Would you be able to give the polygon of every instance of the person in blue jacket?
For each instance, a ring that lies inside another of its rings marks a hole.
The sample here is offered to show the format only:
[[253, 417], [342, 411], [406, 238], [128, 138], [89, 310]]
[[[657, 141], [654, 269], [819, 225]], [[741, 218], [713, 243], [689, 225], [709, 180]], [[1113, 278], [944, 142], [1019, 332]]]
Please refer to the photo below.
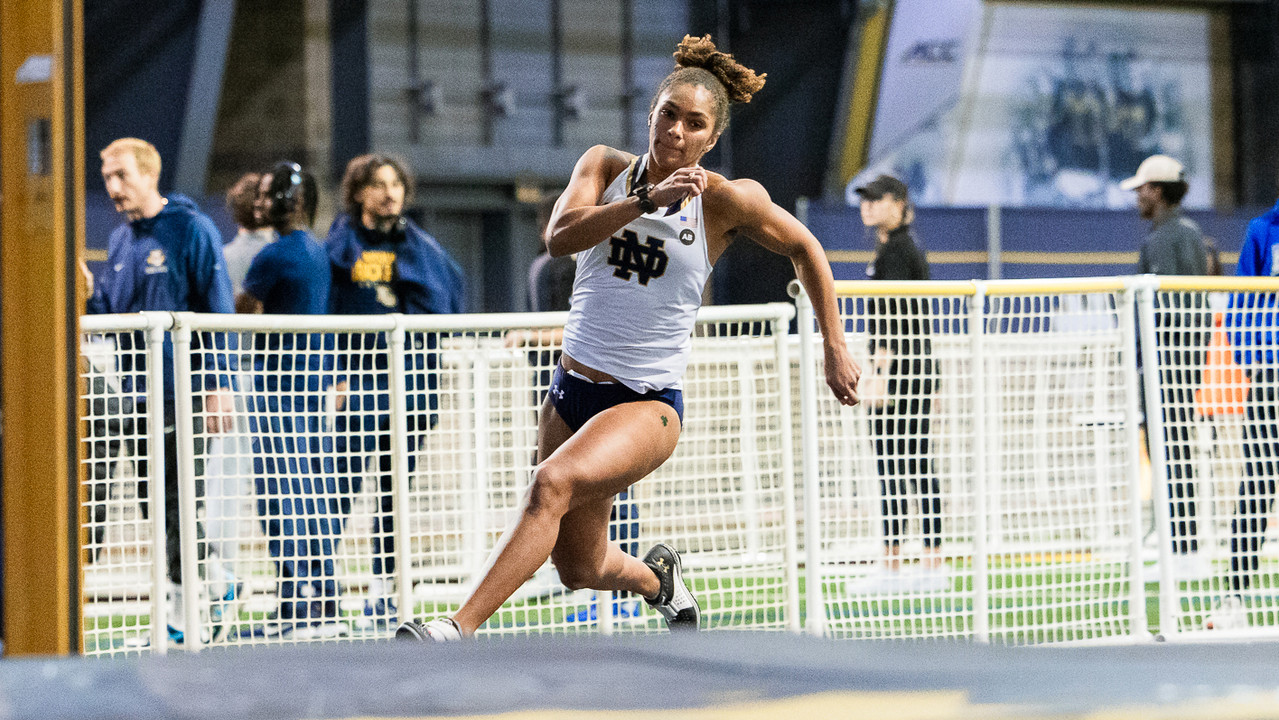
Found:
[[[330, 313], [360, 315], [393, 313], [416, 314], [460, 313], [464, 310], [466, 290], [461, 268], [434, 238], [402, 213], [412, 198], [412, 180], [403, 161], [387, 154], [365, 154], [348, 162], [341, 188], [345, 213], [334, 220], [326, 242], [332, 274]], [[347, 404], [338, 417], [338, 473], [340, 486], [359, 493], [362, 467], [370, 456], [377, 458], [367, 471], [378, 476], [378, 504], [373, 520], [371, 602], [366, 602], [365, 614], [379, 632], [395, 625], [395, 607], [390, 601], [389, 579], [395, 572], [393, 529], [392, 460], [390, 452], [389, 375], [385, 334], [338, 336], [339, 370], [345, 373], [339, 385], [339, 402]], [[406, 342], [406, 402], [408, 418], [409, 470], [413, 470], [418, 437], [436, 422], [436, 335], [428, 334], [423, 338], [410, 336]]]
[[[345, 635], [345, 627], [338, 624], [338, 591], [334, 558], [342, 520], [334, 470], [332, 437], [323, 427], [325, 393], [334, 383], [331, 333], [285, 333], [268, 335], [253, 352], [254, 388], [250, 426], [252, 435], [256, 506], [271, 556], [277, 559], [280, 631], [321, 636]], [[259, 180], [259, 201], [268, 224], [280, 238], [262, 249], [250, 263], [237, 304], [239, 312], [302, 315], [318, 315], [327, 313], [331, 278], [326, 251], [310, 232], [317, 206], [317, 186], [314, 177], [295, 162], [281, 162]]]
[[[1238, 293], [1232, 297], [1232, 310], [1226, 314], [1238, 363], [1248, 371], [1250, 381], [1245, 407], [1246, 416], [1243, 445], [1245, 476], [1240, 483], [1235, 517], [1231, 519], [1230, 562], [1227, 593], [1206, 623], [1210, 629], [1232, 629], [1248, 626], [1247, 607], [1243, 599], [1260, 567], [1260, 554], [1276, 494], [1276, 479], [1279, 474], [1279, 368], [1276, 364], [1275, 315], [1278, 309], [1275, 292]], [[1239, 257], [1237, 276], [1279, 277], [1279, 202], [1274, 207], [1249, 223]], [[1272, 587], [1271, 583], [1263, 582], [1261, 586]]]
[[[127, 218], [110, 236], [106, 267], [97, 277], [82, 265], [89, 296], [86, 312], [93, 314], [151, 311], [189, 311], [207, 313], [230, 313], [234, 310], [231, 289], [222, 254], [222, 240], [214, 224], [191, 199], [178, 194], [162, 195], [158, 189], [161, 161], [158, 151], [147, 141], [135, 138], [120, 138], [101, 151], [103, 182], [116, 210]], [[178, 463], [172, 342], [166, 338], [163, 348], [164, 458], [166, 537], [168, 577], [174, 584], [169, 633], [173, 641], [182, 642], [181, 557], [179, 542]], [[231, 409], [228, 364], [234, 360], [226, 351], [229, 335], [198, 334], [192, 338], [192, 391], [196, 435], [220, 433], [228, 423], [220, 412]], [[121, 336], [121, 375], [125, 380], [124, 394], [135, 398], [137, 415], [145, 418], [146, 387], [132, 382], [134, 354], [126, 351], [142, 349], [141, 333]], [[139, 483], [139, 496], [148, 497], [146, 481]], [[132, 434], [145, 439], [147, 429], [138, 426]], [[146, 458], [145, 440], [141, 440], [138, 454]], [[146, 477], [145, 467], [139, 467], [139, 477]]]

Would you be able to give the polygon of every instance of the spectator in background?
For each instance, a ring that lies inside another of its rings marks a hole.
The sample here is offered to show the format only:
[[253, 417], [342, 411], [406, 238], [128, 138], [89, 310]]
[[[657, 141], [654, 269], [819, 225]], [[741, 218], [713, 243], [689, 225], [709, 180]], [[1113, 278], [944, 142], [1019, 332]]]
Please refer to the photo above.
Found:
[[[386, 154], [368, 154], [353, 159], [347, 166], [340, 190], [345, 213], [335, 219], [328, 234], [327, 250], [332, 272], [330, 311], [336, 314], [431, 314], [463, 312], [466, 286], [459, 266], [434, 238], [403, 214], [413, 197], [412, 178], [403, 162]], [[365, 612], [375, 630], [384, 630], [396, 624], [389, 580], [395, 572], [389, 402], [387, 354], [384, 334], [339, 336], [338, 351], [346, 377], [337, 387], [346, 411], [338, 416], [338, 480], [356, 494], [361, 490], [363, 468], [378, 476], [377, 505], [373, 519], [371, 602], [366, 601]], [[416, 451], [422, 435], [436, 422], [437, 334], [427, 333], [425, 338], [411, 333], [406, 347], [406, 401], [408, 418], [409, 472], [414, 469]]]
[[239, 228], [235, 238], [223, 248], [229, 278], [234, 296], [238, 298], [243, 291], [244, 278], [254, 257], [265, 247], [276, 239], [276, 232], [266, 221], [258, 204], [261, 175], [254, 171], [241, 176], [226, 193], [226, 207]]
[[[541, 251], [530, 265], [528, 276], [528, 309], [533, 312], [561, 312], [570, 310], [576, 266], [575, 255], [552, 257], [546, 248], [543, 239], [557, 197], [547, 197], [537, 205], [536, 216], [539, 231], [538, 240]], [[507, 345], [515, 347], [558, 347], [562, 340], [562, 328], [547, 329], [514, 330], [506, 336]], [[530, 351], [529, 356], [532, 366], [543, 369], [538, 373], [537, 384], [538, 389], [549, 387], [552, 369], [558, 361], [559, 351], [546, 350]], [[540, 402], [540, 396], [535, 402]]]
[[[1196, 518], [1194, 466], [1192, 458], [1191, 425], [1194, 408], [1194, 391], [1200, 385], [1205, 328], [1202, 293], [1156, 293], [1155, 318], [1163, 430], [1173, 553], [1178, 561], [1178, 577], [1185, 579], [1209, 575], [1208, 561], [1198, 555], [1198, 531]], [[1183, 215], [1180, 204], [1188, 189], [1182, 164], [1167, 155], [1153, 155], [1142, 162], [1134, 176], [1120, 183], [1122, 189], [1135, 191], [1139, 216], [1152, 222], [1151, 231], [1140, 246], [1138, 272], [1162, 275], [1205, 275], [1208, 266], [1202, 232], [1196, 223]]]
[[[89, 296], [88, 313], [131, 313], [143, 311], [187, 311], [211, 313], [232, 313], [234, 303], [222, 253], [222, 241], [212, 221], [188, 198], [179, 194], [163, 195], [157, 190], [162, 161], [153, 144], [136, 138], [120, 138], [101, 151], [103, 181], [117, 211], [127, 218], [110, 236], [107, 263], [98, 279], [82, 265]], [[163, 349], [164, 456], [166, 545], [170, 589], [169, 630], [171, 642], [182, 643], [185, 636], [179, 535], [178, 462], [172, 342], [166, 339]], [[198, 333], [192, 337], [192, 388], [181, 389], [192, 394], [196, 435], [220, 433], [229, 422], [222, 413], [231, 409], [226, 347], [218, 348], [212, 334]], [[147, 388], [130, 386], [123, 391], [136, 396], [143, 419]], [[146, 427], [136, 427], [140, 455], [146, 458]], [[121, 336], [121, 343], [135, 342], [134, 351], [142, 348], [141, 334]], [[139, 481], [139, 497], [148, 497], [146, 482]], [[126, 381], [134, 367], [119, 368]], [[147, 477], [147, 471], [140, 466], [138, 476]], [[122, 353], [126, 363], [131, 361], [130, 353]], [[143, 504], [143, 513], [149, 515], [149, 504]]]
[[[1238, 505], [1231, 524], [1229, 592], [1207, 622], [1210, 629], [1231, 629], [1249, 625], [1247, 595], [1259, 589], [1274, 592], [1273, 574], [1253, 588], [1255, 577], [1261, 567], [1259, 556], [1274, 503], [1279, 466], [1279, 369], [1276, 354], [1275, 317], [1277, 305], [1275, 292], [1254, 292], [1234, 294], [1227, 316], [1237, 359], [1247, 371], [1250, 382], [1245, 404], [1246, 418], [1243, 443], [1245, 475], [1240, 484]], [[1279, 277], [1279, 202], [1272, 209], [1250, 222], [1240, 253], [1237, 276]]]
[[[277, 595], [282, 632], [292, 631], [294, 637], [345, 635], [347, 629], [339, 624], [338, 590], [334, 557], [343, 519], [336, 483], [332, 436], [324, 434], [324, 396], [333, 383], [332, 336], [288, 332], [270, 335], [254, 354], [254, 398], [250, 430], [253, 435], [255, 492], [257, 509], [271, 556], [277, 559]], [[249, 266], [236, 308], [242, 312], [302, 315], [327, 313], [331, 276], [326, 250], [309, 232], [317, 207], [317, 186], [313, 176], [296, 163], [283, 162], [259, 178], [262, 216], [279, 239], [261, 250]]]
[[[908, 514], [911, 501], [918, 498], [924, 551], [918, 574], [911, 587], [929, 592], [945, 589], [949, 583], [941, 553], [941, 507], [940, 482], [933, 470], [929, 438], [932, 397], [937, 388], [936, 370], [931, 354], [929, 310], [927, 298], [877, 298], [867, 303], [870, 373], [863, 375], [862, 395], [869, 415], [880, 483], [886, 561], [879, 576], [869, 576], [861, 587], [865, 592], [907, 589], [901, 570], [901, 545], [908, 537]], [[929, 280], [931, 275], [925, 255], [916, 244], [910, 228], [914, 215], [906, 185], [894, 176], [882, 175], [857, 189], [863, 224], [875, 231], [876, 253], [866, 272], [869, 278], [876, 281]]]
[[576, 271], [576, 262], [575, 255], [552, 257], [547, 250], [542, 239], [558, 196], [545, 198], [538, 204], [536, 213], [539, 232], [538, 241], [542, 250], [530, 265], [528, 279], [529, 310], [536, 312], [569, 311]]

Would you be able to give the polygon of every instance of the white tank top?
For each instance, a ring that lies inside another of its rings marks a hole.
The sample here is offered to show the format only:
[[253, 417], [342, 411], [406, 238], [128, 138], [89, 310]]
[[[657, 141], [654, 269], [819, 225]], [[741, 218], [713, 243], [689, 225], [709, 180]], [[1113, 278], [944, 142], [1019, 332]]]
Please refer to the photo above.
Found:
[[[570, 314], [564, 330], [563, 351], [587, 366], [611, 375], [636, 392], [679, 388], [688, 360], [696, 316], [712, 266], [707, 253], [702, 197], [698, 196], [641, 216], [616, 232], [611, 238], [578, 254]], [[646, 155], [638, 157], [604, 190], [601, 205], [626, 198], [634, 186], [646, 181]]]

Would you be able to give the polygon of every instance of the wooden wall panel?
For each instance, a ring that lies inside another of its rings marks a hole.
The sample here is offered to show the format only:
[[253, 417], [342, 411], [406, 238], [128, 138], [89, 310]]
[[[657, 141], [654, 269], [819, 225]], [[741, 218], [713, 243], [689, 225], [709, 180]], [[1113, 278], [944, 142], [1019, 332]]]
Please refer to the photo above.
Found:
[[83, 300], [77, 288], [76, 260], [83, 247], [83, 116], [80, 0], [7, 0], [0, 8], [0, 293], [0, 349], [2, 353], [3, 463], [4, 640], [6, 654], [66, 654], [78, 649], [79, 585], [77, 554], [78, 515], [75, 406], [76, 319]]

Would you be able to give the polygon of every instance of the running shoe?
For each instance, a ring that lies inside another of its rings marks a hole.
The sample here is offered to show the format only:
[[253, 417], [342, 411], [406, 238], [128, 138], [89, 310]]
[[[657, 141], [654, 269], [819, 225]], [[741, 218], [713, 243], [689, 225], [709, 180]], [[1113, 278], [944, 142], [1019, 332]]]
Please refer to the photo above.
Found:
[[423, 624], [411, 620], [403, 622], [398, 628], [395, 636], [397, 640], [412, 640], [422, 642], [454, 642], [462, 640], [463, 636], [459, 627], [453, 619], [445, 617], [432, 620]]
[[696, 599], [682, 579], [682, 565], [679, 553], [668, 544], [659, 543], [646, 554], [643, 561], [657, 576], [660, 582], [660, 592], [653, 598], [645, 601], [666, 619], [668, 627], [671, 631], [696, 631], [700, 629], [700, 608]]

